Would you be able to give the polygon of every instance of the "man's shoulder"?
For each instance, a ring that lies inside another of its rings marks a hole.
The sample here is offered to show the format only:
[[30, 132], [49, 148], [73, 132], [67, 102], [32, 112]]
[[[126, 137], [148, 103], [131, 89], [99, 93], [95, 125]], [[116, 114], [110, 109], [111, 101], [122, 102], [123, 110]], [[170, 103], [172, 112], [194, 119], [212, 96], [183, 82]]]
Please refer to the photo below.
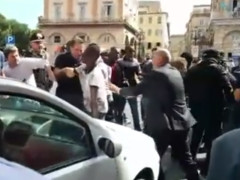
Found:
[[67, 53], [61, 53], [57, 55], [56, 59], [62, 59], [70, 57], [70, 53], [66, 52]]
[[[97, 66], [89, 73], [93, 76], [97, 76], [97, 77], [102, 74], [103, 69], [99, 66]], [[100, 76], [99, 78], [101, 78]]]
[[238, 130], [234, 130], [227, 133], [221, 136], [215, 140], [215, 144], [220, 145], [228, 146], [230, 149], [231, 147], [229, 146], [235, 147], [235, 146], [239, 146], [240, 148], [240, 145], [236, 144], [237, 141], [239, 141], [240, 133], [240, 129], [236, 129]]

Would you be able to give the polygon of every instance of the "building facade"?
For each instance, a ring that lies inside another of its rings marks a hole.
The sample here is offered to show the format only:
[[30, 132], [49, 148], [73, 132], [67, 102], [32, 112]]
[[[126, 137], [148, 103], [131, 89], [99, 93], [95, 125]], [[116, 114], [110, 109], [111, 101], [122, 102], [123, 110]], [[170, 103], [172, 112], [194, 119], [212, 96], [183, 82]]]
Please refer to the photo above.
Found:
[[213, 47], [219, 50], [224, 52], [226, 58], [231, 57], [238, 61], [240, 57], [240, 1], [238, 0], [212, 0], [211, 11], [211, 18], [210, 29], [212, 36], [213, 43]]
[[173, 60], [179, 57], [180, 57], [180, 56], [185, 50], [185, 35], [181, 34], [182, 35], [174, 35], [170, 36], [170, 44], [169, 49], [171, 53]]
[[44, 0], [44, 15], [39, 18], [39, 26], [46, 38], [46, 45], [51, 55], [53, 55], [56, 48], [60, 45], [66, 44], [67, 41], [77, 36], [81, 37], [86, 43], [94, 42], [99, 44], [101, 47], [106, 49], [114, 46], [118, 48], [124, 48], [126, 44], [130, 44], [136, 47], [137, 45], [137, 40], [136, 35], [138, 32], [138, 4], [137, 0], [88, 0]]
[[208, 37], [208, 29], [210, 21], [210, 14], [211, 16], [210, 9], [210, 5], [197, 5], [193, 7], [193, 10], [190, 16], [190, 18], [186, 26], [185, 40], [186, 46], [185, 50], [191, 53], [192, 49], [193, 46], [197, 46], [199, 50], [199, 53], [204, 49], [208, 47], [209, 46]]
[[144, 39], [143, 43], [145, 51], [147, 53], [151, 52], [151, 49], [155, 47], [161, 47], [168, 48], [169, 46], [169, 32], [168, 27], [169, 29], [168, 22], [168, 15], [166, 12], [162, 12], [160, 1], [139, 1], [139, 26], [140, 30], [144, 33]]

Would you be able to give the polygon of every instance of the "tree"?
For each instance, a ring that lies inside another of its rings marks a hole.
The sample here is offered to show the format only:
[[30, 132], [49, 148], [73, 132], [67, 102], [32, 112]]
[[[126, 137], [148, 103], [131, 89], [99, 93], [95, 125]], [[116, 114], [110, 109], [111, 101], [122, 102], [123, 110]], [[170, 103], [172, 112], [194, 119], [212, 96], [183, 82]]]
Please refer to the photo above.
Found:
[[9, 35], [14, 35], [16, 39], [16, 46], [20, 49], [27, 49], [28, 47], [29, 42], [29, 38], [31, 31], [26, 24], [20, 23], [19, 22], [15, 20], [7, 19], [1, 14], [0, 15], [0, 47], [4, 47], [5, 45], [5, 38]]

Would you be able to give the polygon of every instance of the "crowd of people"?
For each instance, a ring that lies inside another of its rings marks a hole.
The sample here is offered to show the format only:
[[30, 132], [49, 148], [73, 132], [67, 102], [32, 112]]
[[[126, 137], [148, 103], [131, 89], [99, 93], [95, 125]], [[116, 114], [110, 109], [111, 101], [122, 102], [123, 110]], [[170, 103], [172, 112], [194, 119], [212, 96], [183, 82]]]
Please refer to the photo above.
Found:
[[[205, 176], [208, 174], [208, 180], [234, 180], [230, 173], [239, 173], [239, 169], [234, 169], [239, 162], [231, 163], [233, 169], [229, 169], [218, 172], [226, 162], [221, 162], [219, 155], [223, 141], [232, 140], [229, 136], [239, 134], [238, 132], [227, 134], [227, 138], [222, 137], [216, 141], [211, 157], [212, 142], [223, 133], [238, 128], [240, 123], [238, 119], [239, 115], [240, 85], [239, 67], [230, 68], [224, 63], [223, 54], [217, 50], [211, 49], [205, 50], [198, 61], [194, 61], [190, 53], [183, 53], [179, 58], [172, 60], [169, 50], [153, 48], [151, 56], [149, 55], [140, 62], [135, 56], [135, 51], [131, 46], [127, 46], [119, 52], [115, 47], [103, 51], [98, 44], [92, 43], [87, 45], [79, 38], [74, 38], [60, 49], [53, 64], [49, 64], [49, 57], [44, 44], [44, 36], [39, 32], [31, 35], [30, 50], [20, 55], [17, 47], [13, 45], [6, 46], [3, 53], [0, 52], [0, 58], [1, 76], [15, 79], [22, 82], [42, 89], [49, 92], [55, 80], [57, 83], [56, 96], [62, 99], [95, 118], [113, 122], [123, 125], [126, 120], [124, 110], [127, 101], [130, 106], [135, 130], [143, 132], [154, 138], [160, 157], [162, 157], [170, 144], [172, 151], [172, 156], [180, 161], [188, 180], [200, 180], [196, 156], [203, 142], [207, 153], [207, 158], [201, 169], [201, 174]], [[164, 173], [161, 165], [159, 180], [165, 180]], [[138, 99], [141, 94], [141, 113], [138, 112]], [[140, 119], [143, 119], [144, 127], [140, 125]], [[235, 153], [230, 155], [234, 159], [233, 155], [239, 156]], [[227, 148], [226, 153], [232, 149]], [[226, 170], [225, 176], [217, 174], [223, 174]]]

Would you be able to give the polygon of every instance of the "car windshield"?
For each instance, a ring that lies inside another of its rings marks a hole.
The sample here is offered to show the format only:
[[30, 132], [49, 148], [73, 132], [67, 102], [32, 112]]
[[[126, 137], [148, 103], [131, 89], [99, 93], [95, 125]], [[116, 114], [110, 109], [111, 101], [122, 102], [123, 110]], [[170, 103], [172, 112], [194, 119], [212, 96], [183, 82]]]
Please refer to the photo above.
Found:
[[62, 118], [66, 118], [66, 116], [62, 113], [58, 111], [57, 111], [50, 107], [45, 105], [45, 104], [40, 102], [25, 98], [18, 97], [14, 96], [9, 96], [1, 95], [0, 98], [0, 108], [8, 109], [12, 109], [22, 111], [32, 112], [45, 114], [50, 115], [58, 116]]

